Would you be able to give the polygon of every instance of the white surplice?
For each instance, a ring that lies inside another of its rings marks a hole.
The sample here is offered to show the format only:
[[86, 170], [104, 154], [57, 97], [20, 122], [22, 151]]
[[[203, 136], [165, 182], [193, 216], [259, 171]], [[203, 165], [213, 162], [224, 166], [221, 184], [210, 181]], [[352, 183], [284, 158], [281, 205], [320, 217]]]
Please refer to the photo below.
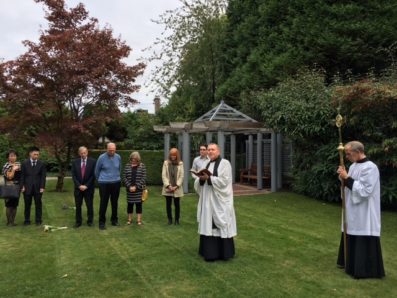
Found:
[[[217, 173], [217, 177], [211, 176], [212, 185], [208, 185], [207, 181], [202, 187], [199, 182], [199, 178], [196, 178], [194, 186], [196, 191], [199, 195], [199, 199], [197, 211], [198, 231], [200, 235], [220, 237], [223, 238], [231, 238], [237, 235], [236, 220], [233, 202], [232, 175], [232, 170], [230, 162], [222, 158], [218, 167]], [[215, 162], [211, 162], [208, 170], [213, 173]], [[213, 228], [213, 222], [217, 228]]]
[[381, 225], [380, 202], [380, 188], [379, 171], [376, 165], [370, 161], [366, 161], [361, 163], [354, 163], [350, 166], [348, 174], [354, 181], [352, 191], [345, 186], [346, 204], [347, 234], [351, 235], [366, 236], [380, 236]]

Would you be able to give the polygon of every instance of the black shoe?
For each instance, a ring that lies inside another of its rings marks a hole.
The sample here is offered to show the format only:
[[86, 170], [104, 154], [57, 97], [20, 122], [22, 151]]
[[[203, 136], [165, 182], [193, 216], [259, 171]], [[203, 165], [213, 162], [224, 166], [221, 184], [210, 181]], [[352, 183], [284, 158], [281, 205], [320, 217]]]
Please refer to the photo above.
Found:
[[24, 225], [26, 226], [31, 224], [31, 222], [29, 221], [24, 221]]
[[89, 222], [88, 221], [87, 226], [92, 227], [93, 227], [93, 223]]
[[105, 230], [106, 229], [105, 225], [99, 225], [99, 229], [101, 230]]
[[37, 221], [34, 223], [38, 226], [42, 224], [42, 222], [41, 221]]
[[112, 226], [119, 226], [121, 225], [117, 222], [112, 222]]
[[179, 219], [177, 220], [176, 218], [175, 223], [175, 225], [179, 225]]
[[72, 227], [75, 228], [79, 228], [82, 224], [81, 223], [77, 223]]

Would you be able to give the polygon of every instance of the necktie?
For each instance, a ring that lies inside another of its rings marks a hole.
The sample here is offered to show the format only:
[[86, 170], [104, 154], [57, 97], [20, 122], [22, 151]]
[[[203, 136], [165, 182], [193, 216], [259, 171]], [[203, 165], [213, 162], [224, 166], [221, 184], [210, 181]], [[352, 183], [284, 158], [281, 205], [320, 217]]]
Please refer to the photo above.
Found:
[[33, 161], [33, 162], [32, 166], [35, 167], [36, 165], [36, 161]]
[[81, 171], [81, 175], [83, 179], [84, 178], [86, 167], [86, 162], [84, 158], [82, 161]]

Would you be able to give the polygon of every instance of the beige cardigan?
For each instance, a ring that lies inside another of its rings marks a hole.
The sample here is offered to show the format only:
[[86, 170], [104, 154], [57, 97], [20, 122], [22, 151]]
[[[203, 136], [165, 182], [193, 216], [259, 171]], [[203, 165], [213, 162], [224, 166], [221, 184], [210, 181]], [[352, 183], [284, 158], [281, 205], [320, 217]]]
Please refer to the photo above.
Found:
[[166, 187], [170, 185], [169, 172], [169, 164], [168, 160], [165, 160], [163, 164], [162, 171], [162, 178], [163, 184], [162, 195], [166, 196], [183, 197], [184, 194], [183, 191], [184, 169], [182, 160], [179, 163], [177, 169], [177, 177], [176, 182], [178, 187], [176, 191], [173, 193], [166, 192]]

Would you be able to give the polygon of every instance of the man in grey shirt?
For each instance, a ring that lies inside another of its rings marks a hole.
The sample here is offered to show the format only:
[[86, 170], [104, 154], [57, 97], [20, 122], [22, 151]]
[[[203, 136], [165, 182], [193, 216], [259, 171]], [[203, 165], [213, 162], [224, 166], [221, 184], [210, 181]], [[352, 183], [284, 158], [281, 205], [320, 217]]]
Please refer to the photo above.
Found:
[[[206, 167], [210, 160], [207, 154], [207, 146], [206, 144], [202, 144], [199, 146], [200, 154], [200, 155], [196, 157], [193, 161], [193, 162], [191, 170], [196, 171], [196, 172]], [[194, 180], [197, 177], [193, 174], [191, 174]]]

